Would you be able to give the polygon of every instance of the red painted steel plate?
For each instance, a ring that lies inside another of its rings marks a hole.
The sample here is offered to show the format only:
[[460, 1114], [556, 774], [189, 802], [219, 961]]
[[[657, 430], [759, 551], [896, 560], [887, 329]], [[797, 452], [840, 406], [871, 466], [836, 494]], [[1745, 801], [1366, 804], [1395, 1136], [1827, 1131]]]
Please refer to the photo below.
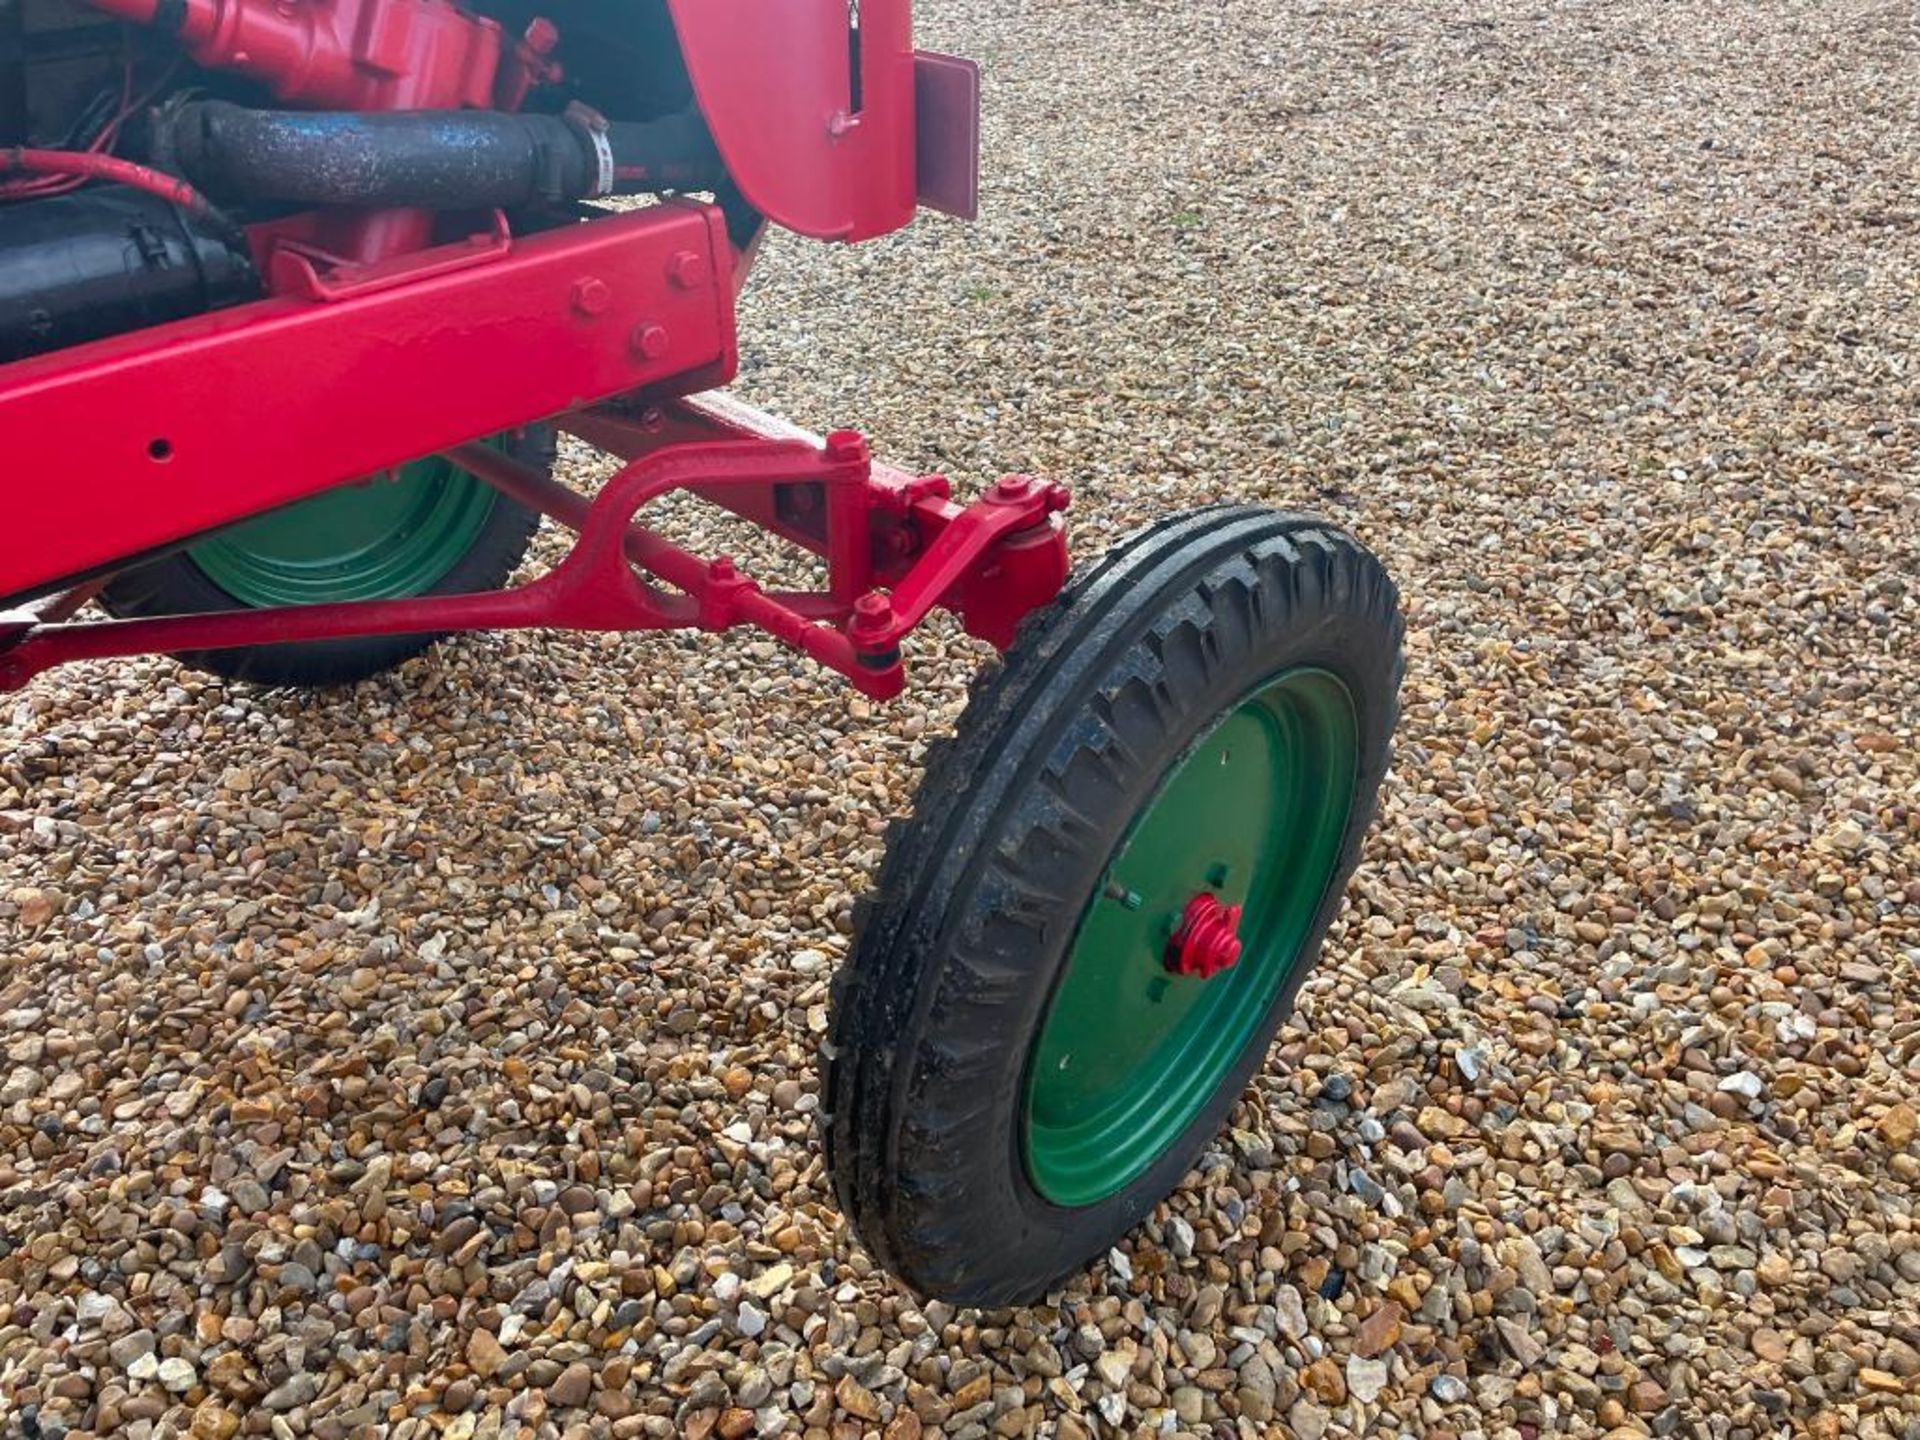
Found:
[[978, 218], [981, 71], [975, 61], [931, 52], [920, 52], [915, 56], [917, 198], [922, 205], [969, 221]]

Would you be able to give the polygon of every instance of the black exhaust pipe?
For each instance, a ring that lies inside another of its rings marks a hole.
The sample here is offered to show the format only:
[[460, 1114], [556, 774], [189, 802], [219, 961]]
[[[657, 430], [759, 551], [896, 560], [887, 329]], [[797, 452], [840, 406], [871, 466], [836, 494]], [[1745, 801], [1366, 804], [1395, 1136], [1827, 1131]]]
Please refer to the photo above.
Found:
[[723, 166], [703, 121], [690, 111], [647, 122], [607, 122], [575, 112], [562, 116], [482, 111], [308, 112], [258, 111], [220, 101], [191, 101], [156, 115], [154, 147], [159, 162], [215, 196], [372, 208], [474, 209], [677, 189], [711, 189], [724, 178]]

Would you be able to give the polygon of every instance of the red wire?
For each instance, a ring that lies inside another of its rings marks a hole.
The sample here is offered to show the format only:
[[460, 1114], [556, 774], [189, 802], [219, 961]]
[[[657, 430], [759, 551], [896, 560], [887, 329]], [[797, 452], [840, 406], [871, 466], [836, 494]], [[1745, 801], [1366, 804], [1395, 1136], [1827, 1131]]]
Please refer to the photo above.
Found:
[[16, 147], [0, 150], [0, 174], [10, 173], [109, 180], [153, 193], [196, 214], [204, 214], [212, 208], [202, 195], [185, 181], [157, 170], [112, 156], [88, 151], [65, 151]]

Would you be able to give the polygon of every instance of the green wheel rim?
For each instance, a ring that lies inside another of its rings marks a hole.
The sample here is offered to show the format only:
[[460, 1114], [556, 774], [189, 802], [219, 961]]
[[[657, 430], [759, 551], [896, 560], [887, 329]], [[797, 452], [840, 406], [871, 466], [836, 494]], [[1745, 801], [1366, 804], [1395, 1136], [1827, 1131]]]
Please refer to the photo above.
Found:
[[[1119, 846], [1078, 922], [1065, 966], [1029, 1061], [1024, 1098], [1024, 1154], [1029, 1175], [1039, 1193], [1061, 1206], [1086, 1206], [1124, 1189], [1164, 1154], [1228, 1078], [1279, 994], [1305, 961], [1304, 940], [1339, 859], [1359, 761], [1354, 700], [1342, 681], [1322, 669], [1301, 667], [1266, 680], [1199, 738], [1169, 773]], [[1172, 930], [1190, 899], [1204, 890], [1243, 910], [1238, 963], [1205, 979], [1169, 973], [1163, 960]]]
[[444, 579], [475, 544], [496, 502], [492, 487], [435, 456], [401, 467], [390, 476], [340, 487], [223, 530], [186, 552], [207, 577], [241, 604], [254, 608], [419, 595]]

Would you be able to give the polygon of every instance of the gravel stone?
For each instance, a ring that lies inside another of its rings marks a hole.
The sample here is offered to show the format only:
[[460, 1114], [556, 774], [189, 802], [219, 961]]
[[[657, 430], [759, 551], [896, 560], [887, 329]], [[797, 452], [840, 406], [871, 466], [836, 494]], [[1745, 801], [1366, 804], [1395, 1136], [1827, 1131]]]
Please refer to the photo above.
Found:
[[302, 1372], [290, 1377], [266, 1393], [260, 1402], [267, 1410], [279, 1412], [294, 1410], [312, 1401], [319, 1392], [319, 1382], [313, 1374]]
[[1388, 1365], [1384, 1360], [1376, 1358], [1368, 1359], [1356, 1355], [1349, 1358], [1346, 1369], [1347, 1390], [1350, 1397], [1362, 1404], [1372, 1404], [1379, 1396], [1389, 1379]]
[[592, 1388], [593, 1372], [585, 1362], [575, 1361], [564, 1369], [547, 1387], [546, 1397], [549, 1404], [556, 1407], [569, 1408], [584, 1404]]

